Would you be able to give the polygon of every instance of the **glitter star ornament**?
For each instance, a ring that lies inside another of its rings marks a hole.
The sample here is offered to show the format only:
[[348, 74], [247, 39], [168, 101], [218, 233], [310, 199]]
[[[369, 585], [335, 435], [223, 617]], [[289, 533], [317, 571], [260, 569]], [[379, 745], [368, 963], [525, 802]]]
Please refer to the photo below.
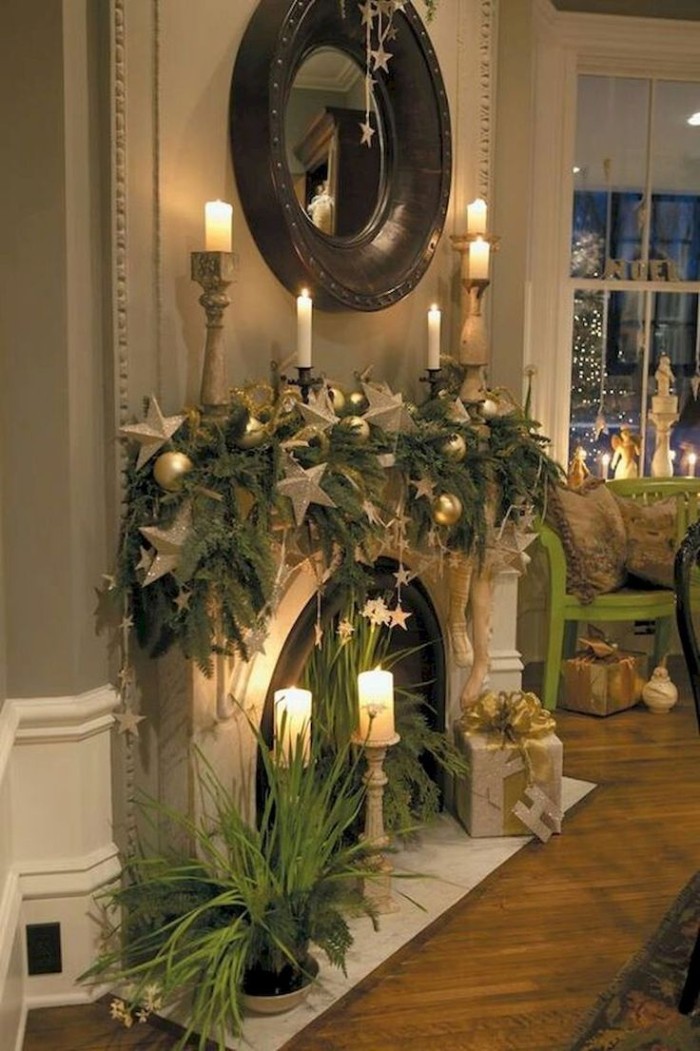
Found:
[[307, 424], [316, 427], [319, 431], [323, 432], [338, 423], [339, 419], [334, 410], [334, 406], [327, 388], [323, 388], [318, 394], [314, 393], [310, 394], [308, 404], [299, 403], [298, 408]]
[[416, 498], [424, 497], [430, 500], [433, 499], [435, 492], [435, 484], [429, 479], [425, 477], [422, 477], [416, 481], [417, 480], [411, 480], [410, 484], [415, 488], [415, 494]]
[[400, 627], [407, 631], [406, 621], [412, 614], [408, 611], [403, 610], [400, 604], [393, 609], [389, 610], [389, 619], [388, 623], [391, 628], [396, 627]]
[[117, 727], [119, 735], [130, 734], [138, 739], [139, 735], [138, 724], [144, 720], [144, 716], [139, 715], [130, 708], [126, 708], [125, 711], [115, 713], [115, 719], [117, 723]]
[[369, 404], [365, 416], [366, 420], [380, 427], [389, 433], [403, 433], [415, 429], [415, 424], [409, 415], [401, 393], [393, 394], [386, 385], [381, 389], [369, 384], [363, 384], [363, 388]]
[[177, 567], [182, 548], [191, 530], [191, 507], [189, 503], [181, 508], [172, 524], [166, 530], [156, 526], [148, 527], [141, 527], [140, 532], [151, 544], [155, 548], [156, 554], [142, 583], [143, 588], [166, 574], [173, 571]]
[[168, 417], [164, 417], [155, 396], [149, 398], [149, 406], [144, 423], [130, 425], [120, 428], [119, 432], [120, 436], [130, 438], [138, 442], [140, 446], [136, 467], [139, 471], [144, 465], [172, 436], [179, 428], [186, 418], [185, 414]]
[[300, 525], [303, 521], [310, 503], [314, 503], [324, 506], [333, 507], [337, 506], [332, 499], [319, 485], [327, 467], [325, 463], [307, 469], [303, 468], [294, 458], [289, 456], [285, 470], [285, 478], [276, 483], [278, 491], [289, 498], [292, 502], [296, 524]]

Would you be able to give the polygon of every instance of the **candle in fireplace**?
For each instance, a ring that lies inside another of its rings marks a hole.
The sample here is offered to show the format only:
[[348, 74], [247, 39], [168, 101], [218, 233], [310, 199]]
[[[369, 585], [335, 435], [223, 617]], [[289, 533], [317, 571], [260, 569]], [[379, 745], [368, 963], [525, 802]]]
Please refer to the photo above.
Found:
[[305, 763], [309, 762], [310, 754], [311, 736], [310, 732], [312, 699], [311, 691], [295, 687], [290, 687], [275, 691], [274, 698], [274, 727], [275, 749], [279, 751], [283, 760], [296, 753], [297, 748], [301, 747]]
[[378, 667], [373, 670], [360, 673], [358, 677], [359, 717], [359, 736], [362, 740], [372, 744], [390, 741], [395, 737], [393, 674]]

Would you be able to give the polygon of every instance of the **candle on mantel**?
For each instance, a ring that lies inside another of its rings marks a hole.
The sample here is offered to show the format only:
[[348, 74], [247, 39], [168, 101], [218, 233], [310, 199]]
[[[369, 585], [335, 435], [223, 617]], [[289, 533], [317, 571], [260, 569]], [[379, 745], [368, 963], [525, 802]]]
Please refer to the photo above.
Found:
[[393, 674], [378, 667], [373, 670], [360, 673], [358, 677], [359, 717], [359, 737], [364, 741], [378, 744], [389, 741], [395, 736]]
[[474, 235], [478, 234], [483, 235], [486, 231], [487, 207], [485, 202], [482, 198], [477, 198], [467, 206], [467, 233]]
[[220, 200], [216, 200], [205, 203], [205, 251], [212, 251], [231, 252], [232, 246], [232, 205]]
[[695, 476], [696, 470], [697, 454], [694, 452], [689, 452], [687, 456], [688, 473], [690, 477]]
[[489, 259], [490, 245], [483, 237], [477, 236], [475, 240], [469, 243], [469, 278], [473, 280], [487, 280], [489, 275]]
[[440, 370], [440, 342], [441, 320], [441, 310], [434, 305], [428, 310], [428, 361], [427, 368], [430, 370]]
[[295, 754], [300, 740], [305, 764], [309, 761], [311, 740], [310, 736], [312, 697], [311, 691], [294, 687], [274, 691], [274, 732], [275, 748], [280, 750], [283, 760]]
[[312, 301], [305, 288], [297, 298], [297, 368], [311, 367], [312, 361]]

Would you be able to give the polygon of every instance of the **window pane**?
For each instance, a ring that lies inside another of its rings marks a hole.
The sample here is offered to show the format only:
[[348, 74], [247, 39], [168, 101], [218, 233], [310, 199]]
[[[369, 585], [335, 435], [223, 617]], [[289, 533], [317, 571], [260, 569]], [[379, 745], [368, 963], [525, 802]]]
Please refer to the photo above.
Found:
[[[663, 293], [654, 296], [650, 354], [648, 408], [650, 412], [654, 409], [653, 397], [657, 391], [655, 373], [662, 353], [669, 357], [674, 378], [671, 391], [677, 398], [678, 421], [671, 430], [671, 448], [676, 454], [674, 474], [688, 473], [687, 454], [690, 450], [700, 453], [700, 402], [694, 395], [692, 382], [697, 370], [696, 348], [697, 340], [698, 295], [683, 293]], [[656, 433], [653, 421], [650, 420], [645, 451], [645, 473], [651, 474], [651, 463], [656, 443]]]
[[611, 457], [614, 451], [610, 440], [626, 426], [636, 435], [641, 435], [641, 382], [643, 370], [643, 295], [639, 293], [619, 293], [591, 292], [579, 290], [574, 297], [574, 322], [573, 327], [571, 417], [569, 441], [569, 459], [578, 445], [586, 451], [588, 469], [595, 474], [603, 473], [603, 454]]
[[600, 277], [604, 275], [606, 256], [634, 260], [640, 257], [642, 241], [641, 234], [643, 216], [640, 208], [646, 176], [649, 81], [639, 79], [589, 76], [581, 76], [578, 82], [578, 101], [574, 177], [575, 190], [571, 274], [576, 277]]

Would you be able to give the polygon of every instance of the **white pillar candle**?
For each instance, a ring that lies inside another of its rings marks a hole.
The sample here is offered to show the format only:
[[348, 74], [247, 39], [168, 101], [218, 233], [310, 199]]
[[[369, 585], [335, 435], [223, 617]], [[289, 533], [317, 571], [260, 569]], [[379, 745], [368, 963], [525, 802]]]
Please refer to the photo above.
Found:
[[311, 740], [310, 736], [312, 696], [311, 691], [294, 687], [274, 691], [274, 730], [275, 748], [284, 760], [295, 753], [300, 739], [305, 763], [309, 761]]
[[486, 231], [487, 207], [485, 202], [482, 198], [477, 198], [467, 206], [467, 234], [484, 234]]
[[362, 740], [377, 743], [389, 741], [395, 736], [393, 678], [392, 673], [378, 667], [373, 670], [360, 673], [358, 677], [359, 717], [359, 735]]
[[695, 452], [690, 452], [687, 457], [688, 471], [689, 476], [691, 477], [695, 476], [696, 471], [696, 467], [697, 455]]
[[312, 359], [312, 300], [304, 289], [297, 298], [297, 367], [311, 367]]
[[483, 280], [488, 279], [489, 273], [489, 256], [490, 246], [488, 241], [484, 240], [482, 236], [477, 236], [475, 240], [469, 243], [469, 278], [475, 280], [479, 279]]
[[222, 201], [217, 200], [205, 203], [205, 251], [214, 251], [231, 252], [232, 246], [232, 205]]
[[441, 319], [441, 311], [434, 305], [428, 310], [428, 369], [435, 370], [440, 369], [440, 341]]

